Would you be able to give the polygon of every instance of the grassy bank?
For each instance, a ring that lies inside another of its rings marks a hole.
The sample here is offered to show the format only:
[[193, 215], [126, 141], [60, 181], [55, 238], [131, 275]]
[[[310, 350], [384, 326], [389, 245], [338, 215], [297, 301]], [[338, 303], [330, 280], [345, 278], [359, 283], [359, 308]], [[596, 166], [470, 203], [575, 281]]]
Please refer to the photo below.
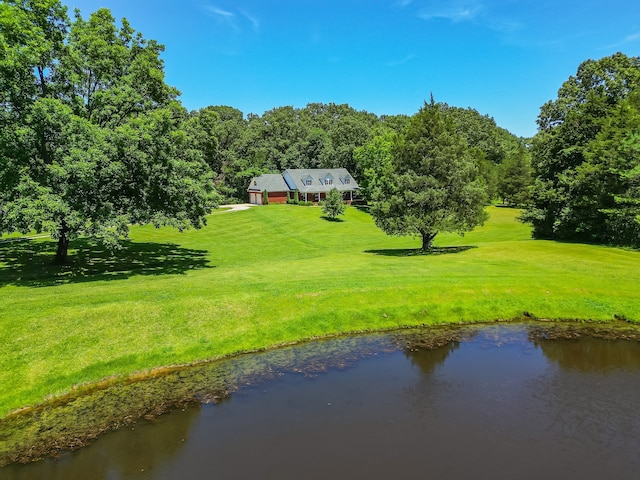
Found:
[[62, 269], [50, 265], [56, 245], [45, 239], [0, 243], [0, 415], [69, 390], [72, 386], [163, 365], [179, 364], [311, 337], [346, 331], [389, 328], [397, 326], [517, 318], [525, 312], [541, 318], [611, 320], [615, 315], [639, 322], [640, 252], [605, 247], [530, 240], [529, 229], [515, 220], [516, 210], [490, 208], [491, 220], [483, 227], [463, 237], [445, 234], [436, 238], [436, 255], [414, 255], [418, 240], [387, 237], [376, 228], [368, 215], [350, 207], [343, 222], [329, 222], [320, 218], [320, 209], [289, 206], [269, 206], [239, 212], [213, 213], [206, 228], [181, 234], [169, 229], [133, 228], [131, 238], [115, 260], [95, 244], [80, 240], [71, 245], [72, 264]]

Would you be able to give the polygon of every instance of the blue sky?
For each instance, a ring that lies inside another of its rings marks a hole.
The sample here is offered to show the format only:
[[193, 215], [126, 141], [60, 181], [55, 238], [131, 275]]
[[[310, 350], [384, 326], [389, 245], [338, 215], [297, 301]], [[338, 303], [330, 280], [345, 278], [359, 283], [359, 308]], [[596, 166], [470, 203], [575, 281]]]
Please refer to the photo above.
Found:
[[245, 113], [261, 113], [274, 107], [288, 105], [303, 107], [309, 102], [342, 103], [378, 114], [414, 114], [432, 92], [435, 100], [461, 107], [471, 107], [492, 117], [501, 126], [520, 136], [532, 136], [537, 131], [535, 123], [541, 104], [556, 97], [558, 88], [586, 58], [597, 59], [621, 51], [630, 56], [640, 56], [640, 2], [634, 0], [215, 0], [63, 0], [72, 8], [79, 7], [84, 17], [101, 7], [109, 8], [118, 20], [125, 16], [135, 30], [166, 45], [164, 56], [167, 83], [182, 91], [181, 101], [190, 110], [212, 105], [230, 105]]

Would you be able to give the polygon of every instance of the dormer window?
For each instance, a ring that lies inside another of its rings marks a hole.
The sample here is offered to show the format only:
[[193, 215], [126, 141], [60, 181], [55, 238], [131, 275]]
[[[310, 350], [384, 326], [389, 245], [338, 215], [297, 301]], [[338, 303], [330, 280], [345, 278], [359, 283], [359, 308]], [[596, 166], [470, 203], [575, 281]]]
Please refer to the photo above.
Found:
[[345, 177], [344, 180], [344, 184], [350, 184], [350, 179], [349, 177]]
[[313, 183], [312, 177], [311, 176], [307, 176], [307, 177], [302, 179], [302, 182], [304, 186], [311, 186]]
[[333, 184], [333, 180], [329, 178], [325, 178], [324, 183], [326, 185], [331, 185]]

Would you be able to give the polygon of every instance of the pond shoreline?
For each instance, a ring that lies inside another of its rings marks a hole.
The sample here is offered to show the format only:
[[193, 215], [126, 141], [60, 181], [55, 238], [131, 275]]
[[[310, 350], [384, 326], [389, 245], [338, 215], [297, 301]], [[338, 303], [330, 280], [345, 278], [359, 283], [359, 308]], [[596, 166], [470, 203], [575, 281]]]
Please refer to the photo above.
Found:
[[221, 402], [244, 386], [257, 384], [288, 372], [313, 375], [336, 368], [345, 368], [362, 358], [402, 350], [431, 349], [441, 348], [474, 335], [477, 330], [504, 325], [523, 325], [532, 340], [569, 340], [587, 336], [611, 340], [628, 340], [640, 342], [640, 325], [620, 319], [611, 322], [555, 321], [525, 318], [506, 321], [482, 322], [404, 328], [380, 331], [349, 332], [320, 338], [314, 338], [197, 363], [159, 368], [122, 378], [106, 379], [95, 384], [76, 387], [69, 394], [52, 399], [36, 406], [20, 409], [0, 419], [0, 467], [13, 463], [28, 463], [49, 456], [58, 456], [89, 444], [103, 433], [134, 424], [141, 419], [151, 420], [167, 412], [192, 405]]

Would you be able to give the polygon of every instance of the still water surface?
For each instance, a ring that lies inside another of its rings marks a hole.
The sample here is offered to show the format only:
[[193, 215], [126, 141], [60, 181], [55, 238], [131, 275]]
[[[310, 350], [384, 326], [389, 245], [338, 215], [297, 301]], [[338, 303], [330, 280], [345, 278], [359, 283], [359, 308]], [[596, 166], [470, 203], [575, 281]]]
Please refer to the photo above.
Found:
[[525, 326], [502, 326], [481, 329], [476, 335], [436, 350], [371, 352], [345, 367], [314, 375], [281, 371], [276, 379], [243, 388], [221, 403], [187, 408], [103, 436], [92, 445], [58, 459], [0, 469], [2, 479], [280, 479], [495, 478], [504, 479], [562, 478], [567, 479], [640, 479], [640, 342], [592, 339], [530, 341]]

